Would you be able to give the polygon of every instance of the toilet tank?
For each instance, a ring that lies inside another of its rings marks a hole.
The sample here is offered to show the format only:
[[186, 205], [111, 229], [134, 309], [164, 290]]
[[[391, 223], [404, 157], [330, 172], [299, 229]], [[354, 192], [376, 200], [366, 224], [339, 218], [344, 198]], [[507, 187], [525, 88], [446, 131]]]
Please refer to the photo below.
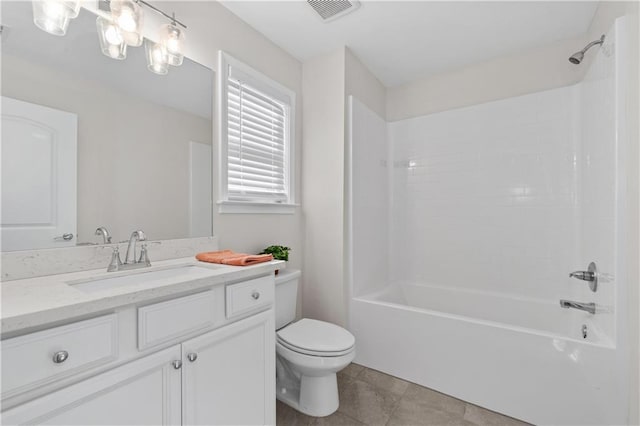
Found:
[[296, 315], [297, 295], [299, 278], [302, 272], [298, 270], [290, 270], [286, 269], [279, 271], [275, 278], [275, 308], [276, 330], [285, 326], [294, 320]]

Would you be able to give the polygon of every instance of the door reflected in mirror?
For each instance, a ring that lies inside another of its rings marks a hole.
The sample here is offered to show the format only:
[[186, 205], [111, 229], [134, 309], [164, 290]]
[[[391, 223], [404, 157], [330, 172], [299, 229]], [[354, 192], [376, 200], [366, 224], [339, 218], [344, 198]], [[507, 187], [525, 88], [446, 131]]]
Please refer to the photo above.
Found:
[[156, 75], [147, 70], [144, 48], [128, 48], [126, 60], [115, 60], [102, 55], [96, 28], [96, 16], [83, 8], [63, 38], [40, 31], [33, 23], [30, 2], [3, 2], [2, 7], [2, 142], [2, 251], [103, 243], [103, 236], [95, 233], [97, 228], [106, 226], [114, 242], [126, 240], [133, 229], [143, 229], [152, 240], [206, 236], [212, 235], [212, 135], [213, 71], [187, 58], [180, 67], [170, 67], [167, 75]]

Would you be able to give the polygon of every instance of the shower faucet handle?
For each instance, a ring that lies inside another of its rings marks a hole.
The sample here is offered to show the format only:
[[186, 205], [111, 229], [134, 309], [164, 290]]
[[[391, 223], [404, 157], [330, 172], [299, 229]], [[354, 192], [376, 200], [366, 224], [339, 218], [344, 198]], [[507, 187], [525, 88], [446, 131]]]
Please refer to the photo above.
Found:
[[586, 281], [592, 281], [595, 279], [595, 275], [593, 272], [585, 271], [575, 271], [569, 274], [569, 276], [573, 278], [575, 278]]
[[593, 262], [591, 262], [588, 267], [588, 271], [575, 271], [570, 273], [569, 276], [572, 278], [576, 278], [585, 281], [589, 282], [590, 289], [594, 292], [597, 290], [598, 280], [598, 274], [596, 264]]

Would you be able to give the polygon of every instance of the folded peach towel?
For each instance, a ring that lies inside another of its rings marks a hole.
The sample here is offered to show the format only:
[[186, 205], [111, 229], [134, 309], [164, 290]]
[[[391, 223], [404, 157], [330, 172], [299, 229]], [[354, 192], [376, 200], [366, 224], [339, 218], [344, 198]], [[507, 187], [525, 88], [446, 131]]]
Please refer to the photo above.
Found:
[[237, 266], [246, 266], [273, 260], [272, 254], [254, 255], [242, 253], [237, 253], [231, 250], [222, 250], [220, 251], [208, 252], [200, 253], [195, 256], [197, 260], [205, 262], [223, 264]]

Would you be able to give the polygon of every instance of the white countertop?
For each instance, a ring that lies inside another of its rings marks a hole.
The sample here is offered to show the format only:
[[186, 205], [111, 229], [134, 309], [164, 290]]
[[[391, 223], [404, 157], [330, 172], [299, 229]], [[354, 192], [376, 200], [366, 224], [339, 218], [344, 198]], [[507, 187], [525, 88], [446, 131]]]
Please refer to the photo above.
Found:
[[[255, 276], [264, 275], [282, 267], [285, 262], [275, 261], [240, 267], [200, 262], [190, 257], [154, 262], [152, 267], [133, 270], [107, 273], [104, 269], [84, 271], [24, 279], [0, 283], [1, 297], [1, 334], [14, 333], [24, 330], [116, 308], [182, 293], [206, 288], [218, 284], [246, 279]], [[210, 269], [210, 274], [186, 281], [181, 277], [163, 278], [148, 282], [137, 283], [90, 292], [84, 291], [68, 284], [104, 278], [110, 278], [159, 270], [178, 265], [197, 265], [198, 267]]]

